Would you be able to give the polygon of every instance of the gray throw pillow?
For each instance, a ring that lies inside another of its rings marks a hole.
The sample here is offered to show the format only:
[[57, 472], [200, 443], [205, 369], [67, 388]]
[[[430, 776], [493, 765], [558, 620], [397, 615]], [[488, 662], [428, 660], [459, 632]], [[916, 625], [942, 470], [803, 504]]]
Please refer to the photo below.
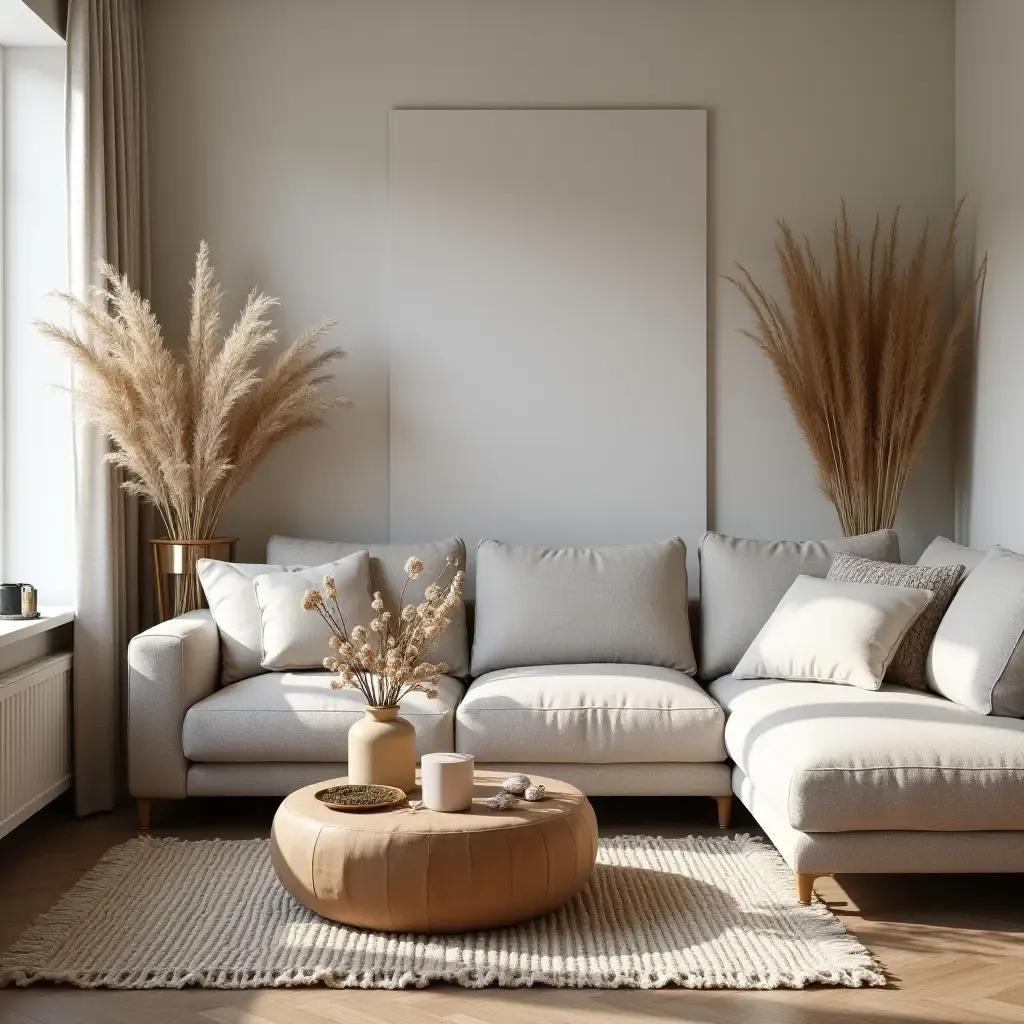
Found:
[[[409, 557], [420, 557], [425, 567], [423, 576], [410, 583], [406, 595], [407, 600], [420, 601], [425, 587], [443, 571], [448, 557], [454, 557], [464, 571], [467, 564], [465, 543], [459, 538], [423, 543], [367, 544], [301, 539], [284, 536], [272, 536], [268, 543], [268, 561], [292, 564], [311, 565], [344, 557], [359, 551], [369, 551], [371, 592], [381, 591], [387, 609], [397, 614], [399, 601], [406, 581], [404, 566]], [[469, 645], [465, 609], [462, 604], [430, 653], [429, 661], [449, 664], [449, 674], [457, 678], [469, 677]]]
[[700, 548], [700, 676], [709, 681], [731, 673], [797, 577], [802, 574], [825, 578], [837, 551], [841, 549], [868, 558], [899, 562], [898, 538], [893, 530], [883, 530], [864, 535], [827, 541], [765, 541], [737, 538], [713, 532], [704, 534]]
[[995, 545], [973, 572], [964, 580], [940, 624], [928, 657], [927, 672], [930, 688], [974, 712], [1024, 718], [1024, 556]]
[[928, 688], [926, 669], [929, 650], [941, 620], [952, 600], [965, 569], [962, 564], [935, 566], [912, 566], [862, 558], [839, 550], [827, 575], [827, 580], [875, 584], [893, 587], [915, 588], [931, 591], [934, 597], [912, 624], [893, 655], [885, 676], [885, 682], [920, 689]]
[[474, 677], [499, 669], [558, 664], [611, 663], [661, 666], [692, 674], [696, 671], [688, 620], [686, 546], [679, 537], [655, 544], [591, 549], [576, 548], [548, 549], [517, 546], [485, 539], [477, 552], [476, 611], [472, 664]]

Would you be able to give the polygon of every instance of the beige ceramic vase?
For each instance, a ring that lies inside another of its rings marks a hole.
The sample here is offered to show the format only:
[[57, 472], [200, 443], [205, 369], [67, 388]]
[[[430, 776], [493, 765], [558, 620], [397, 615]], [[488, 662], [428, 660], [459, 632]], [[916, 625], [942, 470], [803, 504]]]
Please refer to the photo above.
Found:
[[406, 720], [399, 717], [397, 707], [376, 708], [367, 706], [364, 710], [364, 717], [351, 728], [348, 735], [348, 780], [350, 784], [395, 786], [408, 794], [415, 786], [416, 751], [414, 727]]

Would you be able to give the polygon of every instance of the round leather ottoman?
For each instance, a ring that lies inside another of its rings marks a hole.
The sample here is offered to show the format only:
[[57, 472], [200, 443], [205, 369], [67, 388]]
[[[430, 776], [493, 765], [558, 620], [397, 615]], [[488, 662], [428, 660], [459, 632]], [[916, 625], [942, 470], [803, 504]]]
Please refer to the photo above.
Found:
[[288, 892], [316, 913], [335, 921], [372, 930], [434, 933], [486, 929], [531, 919], [561, 905], [587, 885], [597, 855], [597, 827], [594, 813], [585, 795], [573, 786], [553, 779], [533, 778], [547, 787], [547, 799], [533, 804], [521, 799], [513, 810], [492, 811], [484, 801], [500, 790], [503, 774], [477, 771], [472, 809], [462, 813], [444, 813], [406, 807], [380, 812], [336, 812], [326, 807], [313, 797], [318, 790], [347, 781], [339, 778], [300, 789], [285, 798], [274, 817], [270, 846], [274, 870]]

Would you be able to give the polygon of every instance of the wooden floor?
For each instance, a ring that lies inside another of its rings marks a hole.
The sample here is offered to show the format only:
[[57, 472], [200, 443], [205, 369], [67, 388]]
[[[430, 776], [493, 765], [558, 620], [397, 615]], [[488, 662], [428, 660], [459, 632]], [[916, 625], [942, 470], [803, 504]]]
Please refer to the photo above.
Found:
[[[131, 992], [85, 991], [48, 986], [0, 990], [1, 1024], [310, 1024], [520, 1024], [595, 1024], [679, 1022], [757, 1024], [966, 1024], [970, 1022], [1024, 1022], [1024, 876], [846, 876], [818, 881], [817, 891], [888, 969], [893, 981], [887, 989], [810, 989], [792, 992], [577, 990], [528, 989], [467, 991], [445, 986], [402, 992], [314, 989], [239, 991], [202, 990]], [[0, 841], [0, 948], [5, 947], [110, 847], [136, 834], [131, 810], [75, 821], [66, 803], [60, 802]], [[157, 806], [152, 834], [197, 838], [266, 836], [274, 802], [209, 800]], [[713, 801], [665, 800], [635, 802], [595, 801], [603, 834], [645, 832], [668, 835], [715, 831]], [[757, 831], [748, 819], [737, 822], [740, 831]]]

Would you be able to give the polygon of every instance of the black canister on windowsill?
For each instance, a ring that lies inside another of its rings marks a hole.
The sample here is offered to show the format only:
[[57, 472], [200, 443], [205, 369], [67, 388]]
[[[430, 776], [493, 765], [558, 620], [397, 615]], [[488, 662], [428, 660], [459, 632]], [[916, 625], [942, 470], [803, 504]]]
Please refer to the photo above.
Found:
[[2, 583], [0, 587], [0, 615], [7, 616], [20, 616], [22, 612], [22, 583]]

